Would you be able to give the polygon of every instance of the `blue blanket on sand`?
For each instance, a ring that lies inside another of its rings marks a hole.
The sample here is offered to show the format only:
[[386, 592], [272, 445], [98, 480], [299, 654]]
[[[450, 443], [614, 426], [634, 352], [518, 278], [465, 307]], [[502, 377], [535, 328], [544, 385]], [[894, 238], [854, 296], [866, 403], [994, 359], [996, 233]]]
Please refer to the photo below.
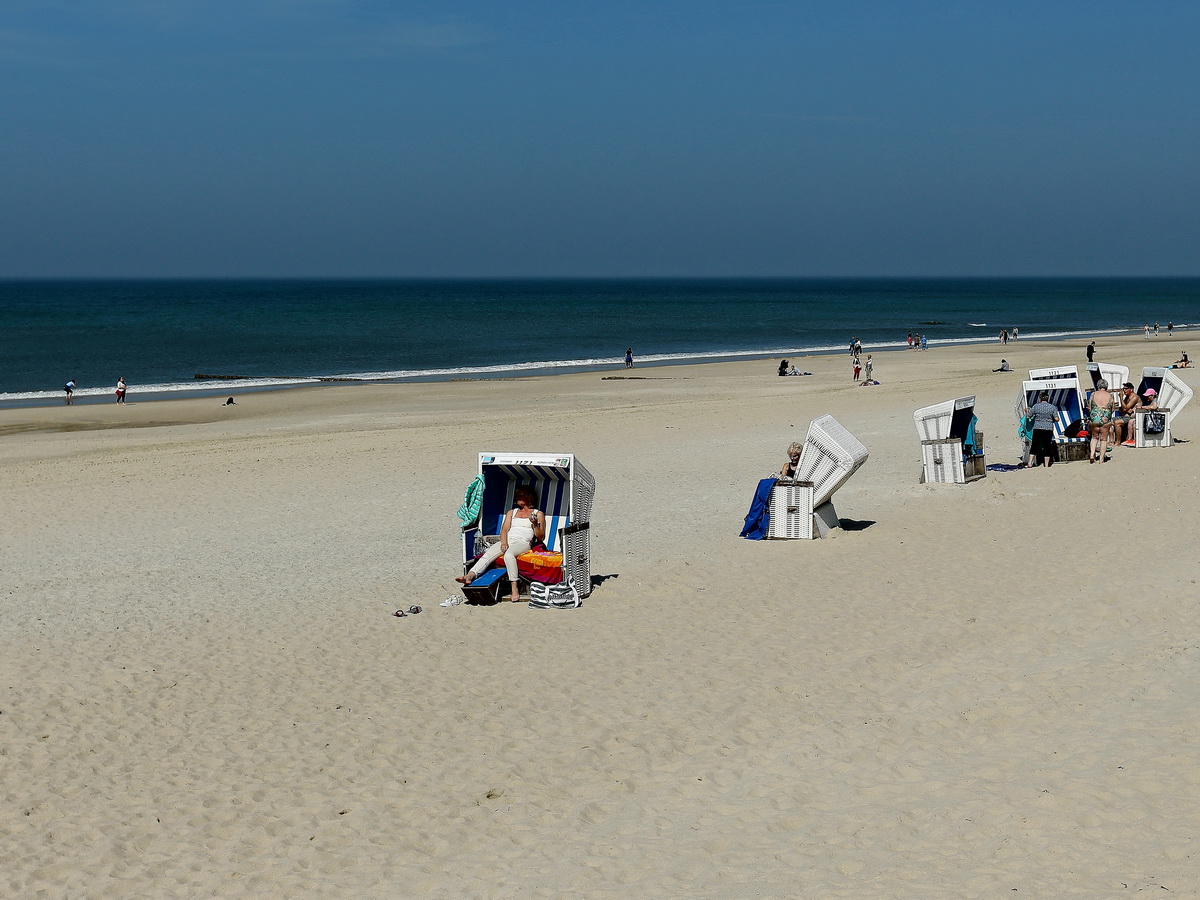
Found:
[[760, 540], [766, 537], [769, 521], [769, 511], [770, 495], [777, 479], [772, 477], [763, 479], [758, 484], [751, 506], [745, 518], [745, 523], [740, 536], [748, 539]]

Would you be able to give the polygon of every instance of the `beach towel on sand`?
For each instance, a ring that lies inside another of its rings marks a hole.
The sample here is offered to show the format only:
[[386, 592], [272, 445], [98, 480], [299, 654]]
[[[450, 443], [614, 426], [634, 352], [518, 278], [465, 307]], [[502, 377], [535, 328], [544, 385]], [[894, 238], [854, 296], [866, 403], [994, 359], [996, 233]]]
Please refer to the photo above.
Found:
[[773, 477], [760, 480], [758, 485], [749, 511], [745, 519], [745, 523], [740, 536], [748, 539], [760, 540], [766, 537], [769, 521], [769, 514], [770, 496], [777, 479]]
[[459, 519], [464, 528], [474, 524], [478, 521], [481, 511], [484, 489], [484, 476], [480, 474], [475, 477], [466, 490], [464, 500], [457, 513]]

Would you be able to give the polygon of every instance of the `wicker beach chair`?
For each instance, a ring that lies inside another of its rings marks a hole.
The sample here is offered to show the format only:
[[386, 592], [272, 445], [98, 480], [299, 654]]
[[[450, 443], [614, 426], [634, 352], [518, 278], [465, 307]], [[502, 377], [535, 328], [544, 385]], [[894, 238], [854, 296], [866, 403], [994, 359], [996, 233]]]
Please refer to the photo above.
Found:
[[982, 433], [977, 430], [977, 419], [974, 412], [975, 396], [958, 398], [916, 410], [913, 415], [921, 445], [923, 462], [922, 483], [948, 483], [963, 484], [987, 476]]
[[[797, 516], [810, 519], [812, 523], [811, 537], [825, 537], [832, 528], [839, 527], [840, 521], [831, 501], [833, 495], [866, 461], [869, 455], [867, 448], [830, 415], [824, 415], [810, 423], [796, 472], [795, 482], [802, 486], [809, 485], [793, 498]], [[786, 487], [789, 483], [781, 481], [779, 486]]]
[[1148, 388], [1153, 388], [1156, 392], [1157, 411], [1165, 415], [1164, 429], [1160, 431], [1152, 431], [1146, 428], [1146, 412], [1137, 413], [1134, 420], [1134, 439], [1136, 448], [1155, 447], [1171, 447], [1173, 442], [1173, 427], [1179, 414], [1192, 398], [1193, 390], [1173, 371], [1165, 367], [1146, 367], [1142, 369], [1141, 379], [1136, 390], [1142, 396]]
[[1054, 441], [1058, 448], [1060, 462], [1079, 461], [1087, 458], [1090, 442], [1089, 436], [1078, 437], [1083, 421], [1084, 402], [1077, 377], [1054, 380], [1044, 379], [1022, 382], [1022, 392], [1018, 399], [1016, 410], [1019, 421], [1025, 416], [1029, 408], [1038, 402], [1038, 396], [1043, 390], [1049, 394], [1049, 402], [1058, 409], [1059, 414], [1054, 426]]
[[[546, 516], [546, 550], [526, 553], [517, 558], [522, 589], [532, 580], [556, 584], [569, 576], [582, 598], [591, 594], [590, 543], [590, 516], [595, 490], [595, 480], [589, 471], [571, 454], [539, 453], [479, 453], [479, 473], [484, 479], [482, 507], [478, 523], [462, 528], [463, 566], [469, 566], [483, 551], [487, 538], [498, 535], [505, 513], [514, 506], [514, 493], [519, 486], [531, 486], [537, 495], [539, 507]], [[470, 597], [470, 588], [490, 586], [497, 578], [507, 582], [502, 559], [463, 590]]]

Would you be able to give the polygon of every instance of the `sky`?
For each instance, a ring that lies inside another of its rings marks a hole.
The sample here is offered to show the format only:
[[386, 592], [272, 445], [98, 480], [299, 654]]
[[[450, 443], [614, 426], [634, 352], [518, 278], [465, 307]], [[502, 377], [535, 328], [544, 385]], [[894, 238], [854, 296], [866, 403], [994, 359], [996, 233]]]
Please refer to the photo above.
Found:
[[109, 277], [1111, 276], [1200, 274], [1200, 2], [1164, 0], [921, 0], [501, 2], [477, 0], [3, 0], [0, 23], [0, 278]]

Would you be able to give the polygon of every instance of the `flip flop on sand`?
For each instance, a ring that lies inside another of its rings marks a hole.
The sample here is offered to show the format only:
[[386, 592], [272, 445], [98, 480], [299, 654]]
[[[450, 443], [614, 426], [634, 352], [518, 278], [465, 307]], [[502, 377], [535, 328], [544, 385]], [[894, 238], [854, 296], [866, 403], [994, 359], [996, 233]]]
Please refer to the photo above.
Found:
[[404, 610], [400, 609], [395, 611], [392, 615], [395, 617], [405, 617], [408, 615]]

